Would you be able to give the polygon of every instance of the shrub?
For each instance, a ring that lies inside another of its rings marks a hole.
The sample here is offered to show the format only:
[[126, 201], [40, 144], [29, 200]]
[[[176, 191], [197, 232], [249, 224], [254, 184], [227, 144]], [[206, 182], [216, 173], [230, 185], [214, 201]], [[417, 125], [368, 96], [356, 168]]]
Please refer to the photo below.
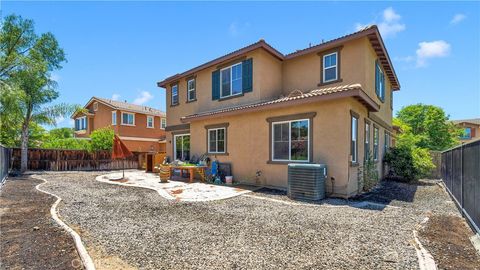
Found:
[[390, 169], [389, 175], [386, 177], [395, 180], [409, 182], [427, 176], [428, 174], [435, 166], [432, 161], [428, 150], [423, 148], [415, 147], [400, 146], [390, 149], [386, 154], [384, 160]]
[[56, 139], [45, 141], [41, 146], [42, 148], [57, 149], [62, 149], [81, 150], [88, 150], [90, 145], [89, 141], [88, 140], [72, 138], [64, 138], [62, 139]]
[[106, 128], [101, 128], [96, 130], [91, 133], [90, 138], [91, 138], [90, 143], [90, 151], [105, 150], [111, 150], [113, 146], [114, 130], [110, 127], [104, 127]]
[[368, 191], [371, 189], [378, 183], [379, 179], [379, 174], [374, 160], [373, 159], [372, 155], [368, 154], [363, 166], [359, 168], [358, 173], [359, 171], [359, 183], [358, 181], [359, 187], [359, 191]]

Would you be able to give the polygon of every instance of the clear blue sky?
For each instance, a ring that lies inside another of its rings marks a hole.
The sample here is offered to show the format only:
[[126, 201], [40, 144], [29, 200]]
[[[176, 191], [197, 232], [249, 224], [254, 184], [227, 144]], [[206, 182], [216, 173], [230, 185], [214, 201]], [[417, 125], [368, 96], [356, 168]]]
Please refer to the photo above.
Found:
[[[156, 82], [174, 74], [188, 69], [263, 38], [282, 53], [288, 53], [302, 48], [352, 32], [362, 25], [374, 23], [379, 25], [402, 87], [401, 91], [395, 93], [394, 104], [395, 111], [408, 104], [419, 103], [433, 104], [443, 107], [452, 119], [480, 117], [480, 4], [473, 2], [327, 2], [283, 3], [265, 2], [256, 3], [222, 2], [183, 2], [179, 3], [167, 2], [21, 2], [1, 1], [2, 16], [14, 13], [35, 20], [37, 32], [50, 31], [56, 36], [67, 55], [68, 63], [53, 76], [58, 82], [61, 95], [58, 101], [83, 104], [93, 95], [108, 98], [116, 97], [120, 99], [140, 103], [165, 110], [165, 90], [156, 87]], [[71, 125], [69, 120], [63, 120], [59, 126]]]

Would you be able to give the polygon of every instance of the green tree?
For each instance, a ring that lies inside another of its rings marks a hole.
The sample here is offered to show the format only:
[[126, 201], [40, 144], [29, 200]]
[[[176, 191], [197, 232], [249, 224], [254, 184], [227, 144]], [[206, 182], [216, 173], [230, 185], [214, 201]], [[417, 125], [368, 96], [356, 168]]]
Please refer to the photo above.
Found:
[[33, 21], [14, 15], [6, 16], [0, 29], [0, 68], [1, 96], [6, 91], [17, 91], [16, 101], [8, 105], [13, 112], [18, 113], [21, 125], [21, 172], [25, 171], [27, 167], [27, 155], [29, 139], [29, 131], [31, 123], [55, 125], [57, 117], [66, 116], [74, 111], [77, 107], [62, 103], [48, 106], [46, 105], [58, 98], [59, 94], [56, 90], [56, 82], [51, 79], [51, 72], [62, 67], [61, 64], [66, 61], [64, 52], [53, 35], [49, 32], [39, 35], [35, 33]]
[[105, 127], [103, 128], [97, 129], [90, 134], [90, 151], [105, 150], [111, 150], [113, 146], [114, 130], [110, 127]]
[[397, 118], [403, 123], [410, 127], [410, 133], [418, 140], [415, 144], [419, 147], [428, 149], [441, 151], [451, 147], [458, 143], [458, 139], [460, 132], [449, 120], [449, 118], [442, 108], [432, 105], [416, 104], [403, 107], [397, 114]]

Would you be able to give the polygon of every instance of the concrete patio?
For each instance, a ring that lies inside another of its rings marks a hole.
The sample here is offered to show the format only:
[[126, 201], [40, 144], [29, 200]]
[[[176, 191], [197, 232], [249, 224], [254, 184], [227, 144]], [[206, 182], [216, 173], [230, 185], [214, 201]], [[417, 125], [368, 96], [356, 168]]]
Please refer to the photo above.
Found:
[[105, 183], [126, 186], [138, 187], [150, 189], [157, 191], [159, 195], [169, 200], [192, 202], [210, 201], [226, 199], [230, 198], [251, 192], [257, 188], [252, 186], [242, 185], [227, 186], [223, 185], [216, 185], [200, 182], [188, 183], [183, 181], [171, 180], [167, 183], [161, 183], [158, 174], [151, 173], [147, 173], [143, 171], [135, 170], [130, 170], [125, 172], [125, 179], [119, 180], [122, 176], [122, 172], [110, 173], [96, 177], [96, 180]]

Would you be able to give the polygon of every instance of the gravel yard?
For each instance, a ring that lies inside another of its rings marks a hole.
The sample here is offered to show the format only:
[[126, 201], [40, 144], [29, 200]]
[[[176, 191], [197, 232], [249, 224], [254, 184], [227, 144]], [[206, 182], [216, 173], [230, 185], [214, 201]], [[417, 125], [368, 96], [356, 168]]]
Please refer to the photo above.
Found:
[[166, 200], [153, 190], [102, 183], [94, 180], [102, 172], [76, 172], [72, 173], [47, 173], [40, 175], [49, 182], [43, 188], [62, 197], [63, 201], [59, 207], [61, 218], [79, 232], [98, 269], [136, 268], [147, 269], [310, 269], [418, 269], [418, 263], [415, 249], [412, 244], [413, 236], [412, 231], [426, 216], [439, 213], [459, 216], [458, 212], [446, 193], [434, 182], [423, 182], [417, 186], [388, 182], [379, 190], [362, 199], [392, 205], [379, 210], [372, 210], [355, 207], [358, 202], [333, 199], [317, 205], [291, 201], [281, 192], [262, 190], [225, 200], [193, 203]]

